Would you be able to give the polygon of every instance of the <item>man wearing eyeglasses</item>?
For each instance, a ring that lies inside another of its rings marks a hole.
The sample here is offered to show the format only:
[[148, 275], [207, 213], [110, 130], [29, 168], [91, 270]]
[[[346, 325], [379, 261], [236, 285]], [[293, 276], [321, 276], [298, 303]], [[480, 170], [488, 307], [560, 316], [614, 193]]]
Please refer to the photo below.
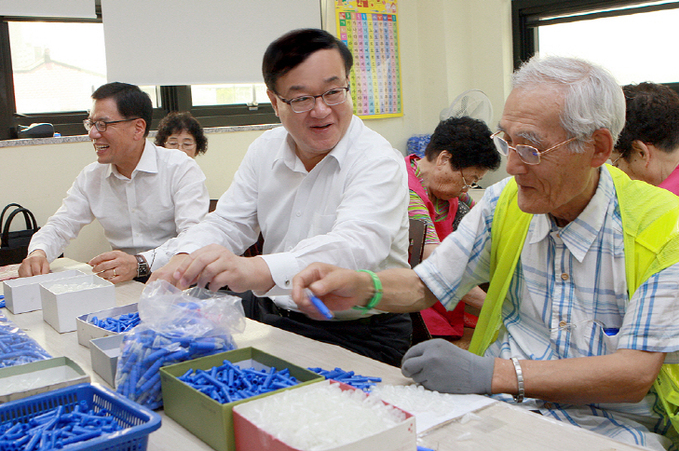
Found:
[[149, 96], [136, 86], [117, 82], [103, 85], [93, 93], [93, 108], [84, 124], [97, 154], [97, 161], [83, 169], [68, 192], [60, 208], [32, 238], [28, 256], [18, 269], [21, 277], [49, 273], [49, 265], [79, 233], [82, 227], [98, 219], [113, 250], [94, 257], [89, 263], [99, 276], [116, 283], [136, 278], [143, 279], [154, 269], [166, 264], [171, 255], [161, 246], [201, 219], [208, 211], [209, 198], [205, 184], [205, 177], [195, 161], [183, 153], [158, 147], [147, 140], [152, 118], [152, 104]]
[[[342, 346], [376, 359], [398, 365], [409, 344], [411, 325], [408, 315], [352, 310], [337, 313], [332, 320], [311, 319], [300, 313], [288, 295], [294, 275], [313, 261], [323, 261], [354, 269], [364, 268], [376, 270], [394, 267], [407, 267], [408, 227], [407, 211], [408, 197], [406, 173], [402, 157], [384, 138], [368, 128], [353, 113], [348, 76], [352, 65], [351, 53], [343, 43], [325, 31], [314, 29], [294, 30], [274, 41], [266, 51], [263, 61], [263, 75], [272, 105], [283, 126], [265, 133], [252, 143], [229, 188], [219, 201], [215, 211], [181, 237], [177, 256], [164, 268], [154, 273], [151, 280], [162, 278], [184, 288], [194, 283], [216, 290], [225, 286], [236, 292], [243, 292], [246, 315], [257, 320], [322, 341]], [[257, 240], [260, 231], [264, 239], [262, 257], [238, 257]]]
[[437, 299], [450, 310], [471, 287], [490, 281], [490, 287], [468, 351], [442, 340], [430, 340], [412, 347], [402, 360], [402, 373], [429, 389], [445, 392], [491, 394], [497, 399], [624, 441], [660, 450], [676, 444], [677, 433], [671, 423], [676, 421], [676, 365], [679, 355], [679, 226], [679, 200], [672, 193], [634, 180], [606, 163], [624, 123], [625, 99], [614, 78], [603, 69], [577, 59], [555, 57], [540, 59], [536, 57], [516, 71], [494, 142], [498, 151], [507, 157], [507, 171], [512, 177], [488, 188], [482, 200], [463, 219], [457, 231], [449, 235], [428, 259], [414, 269], [392, 269], [378, 273], [379, 284], [363, 273], [318, 263], [300, 272], [294, 279], [292, 296], [302, 311], [314, 312], [303, 291], [310, 288], [332, 311], [365, 305], [391, 312], [415, 311], [431, 306]]

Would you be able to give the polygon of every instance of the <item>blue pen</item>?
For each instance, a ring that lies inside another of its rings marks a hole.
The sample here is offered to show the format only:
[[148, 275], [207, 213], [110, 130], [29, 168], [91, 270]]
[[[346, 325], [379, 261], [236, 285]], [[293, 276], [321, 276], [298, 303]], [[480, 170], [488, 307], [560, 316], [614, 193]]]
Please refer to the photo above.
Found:
[[332, 319], [334, 316], [331, 310], [317, 297], [307, 288], [305, 291], [306, 295], [322, 315], [328, 319]]

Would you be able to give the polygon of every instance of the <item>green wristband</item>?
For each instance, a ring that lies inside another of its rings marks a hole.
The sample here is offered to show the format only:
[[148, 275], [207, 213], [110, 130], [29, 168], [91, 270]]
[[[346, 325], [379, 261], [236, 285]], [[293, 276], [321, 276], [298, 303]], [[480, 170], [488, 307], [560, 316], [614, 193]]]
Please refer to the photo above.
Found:
[[367, 304], [367, 305], [363, 307], [359, 306], [354, 306], [354, 309], [362, 311], [364, 313], [366, 313], [375, 307], [381, 300], [383, 294], [383, 290], [381, 282], [379, 278], [373, 271], [367, 270], [359, 270], [356, 272], [364, 272], [370, 275], [374, 284], [375, 292], [373, 296]]

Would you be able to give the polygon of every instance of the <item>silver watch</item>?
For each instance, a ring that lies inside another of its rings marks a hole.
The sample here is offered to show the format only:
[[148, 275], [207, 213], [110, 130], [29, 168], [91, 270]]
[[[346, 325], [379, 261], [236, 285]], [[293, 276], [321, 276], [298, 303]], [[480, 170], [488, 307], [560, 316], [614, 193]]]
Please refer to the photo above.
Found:
[[137, 261], [138, 265], [137, 272], [137, 276], [138, 278], [142, 277], [147, 276], [151, 273], [150, 268], [144, 256], [140, 255], [134, 255]]

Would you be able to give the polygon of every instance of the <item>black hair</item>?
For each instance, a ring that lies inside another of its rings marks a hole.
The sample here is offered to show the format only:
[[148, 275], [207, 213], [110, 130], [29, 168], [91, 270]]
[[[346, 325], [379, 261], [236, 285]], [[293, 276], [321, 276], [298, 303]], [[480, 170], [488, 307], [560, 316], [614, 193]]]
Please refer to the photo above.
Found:
[[631, 84], [623, 87], [626, 101], [626, 121], [615, 147], [622, 157], [628, 160], [632, 149], [632, 144], [635, 139], [647, 144], [651, 144], [662, 151], [670, 153], [679, 147], [679, 94], [667, 86], [648, 82], [644, 82], [635, 85]]
[[142, 91], [138, 86], [119, 82], [113, 82], [101, 86], [91, 95], [92, 99], [97, 100], [102, 100], [112, 98], [115, 100], [119, 113], [126, 119], [137, 117], [144, 119], [146, 126], [144, 136], [148, 136], [150, 130], [153, 110], [152, 102], [148, 94]]
[[269, 45], [265, 52], [262, 65], [262, 71], [265, 84], [269, 90], [276, 93], [276, 84], [277, 80], [306, 60], [310, 55], [319, 50], [326, 49], [337, 49], [343, 59], [346, 73], [348, 75], [353, 64], [353, 56], [345, 44], [334, 36], [324, 30], [316, 29], [298, 29], [287, 33], [277, 39]]
[[496, 170], [500, 166], [501, 158], [490, 138], [491, 132], [484, 122], [468, 117], [453, 117], [440, 122], [436, 128], [425, 150], [425, 158], [430, 161], [434, 161], [439, 154], [445, 150], [451, 154], [450, 163], [453, 169], [458, 170], [470, 167], [478, 167], [488, 170]]
[[199, 122], [189, 112], [171, 112], [160, 121], [157, 134], [155, 138], [155, 144], [159, 146], [164, 146], [169, 136], [176, 133], [180, 133], [183, 130], [188, 131], [194, 138], [196, 142], [196, 155], [202, 154], [206, 153], [208, 141], [204, 134], [203, 129]]

